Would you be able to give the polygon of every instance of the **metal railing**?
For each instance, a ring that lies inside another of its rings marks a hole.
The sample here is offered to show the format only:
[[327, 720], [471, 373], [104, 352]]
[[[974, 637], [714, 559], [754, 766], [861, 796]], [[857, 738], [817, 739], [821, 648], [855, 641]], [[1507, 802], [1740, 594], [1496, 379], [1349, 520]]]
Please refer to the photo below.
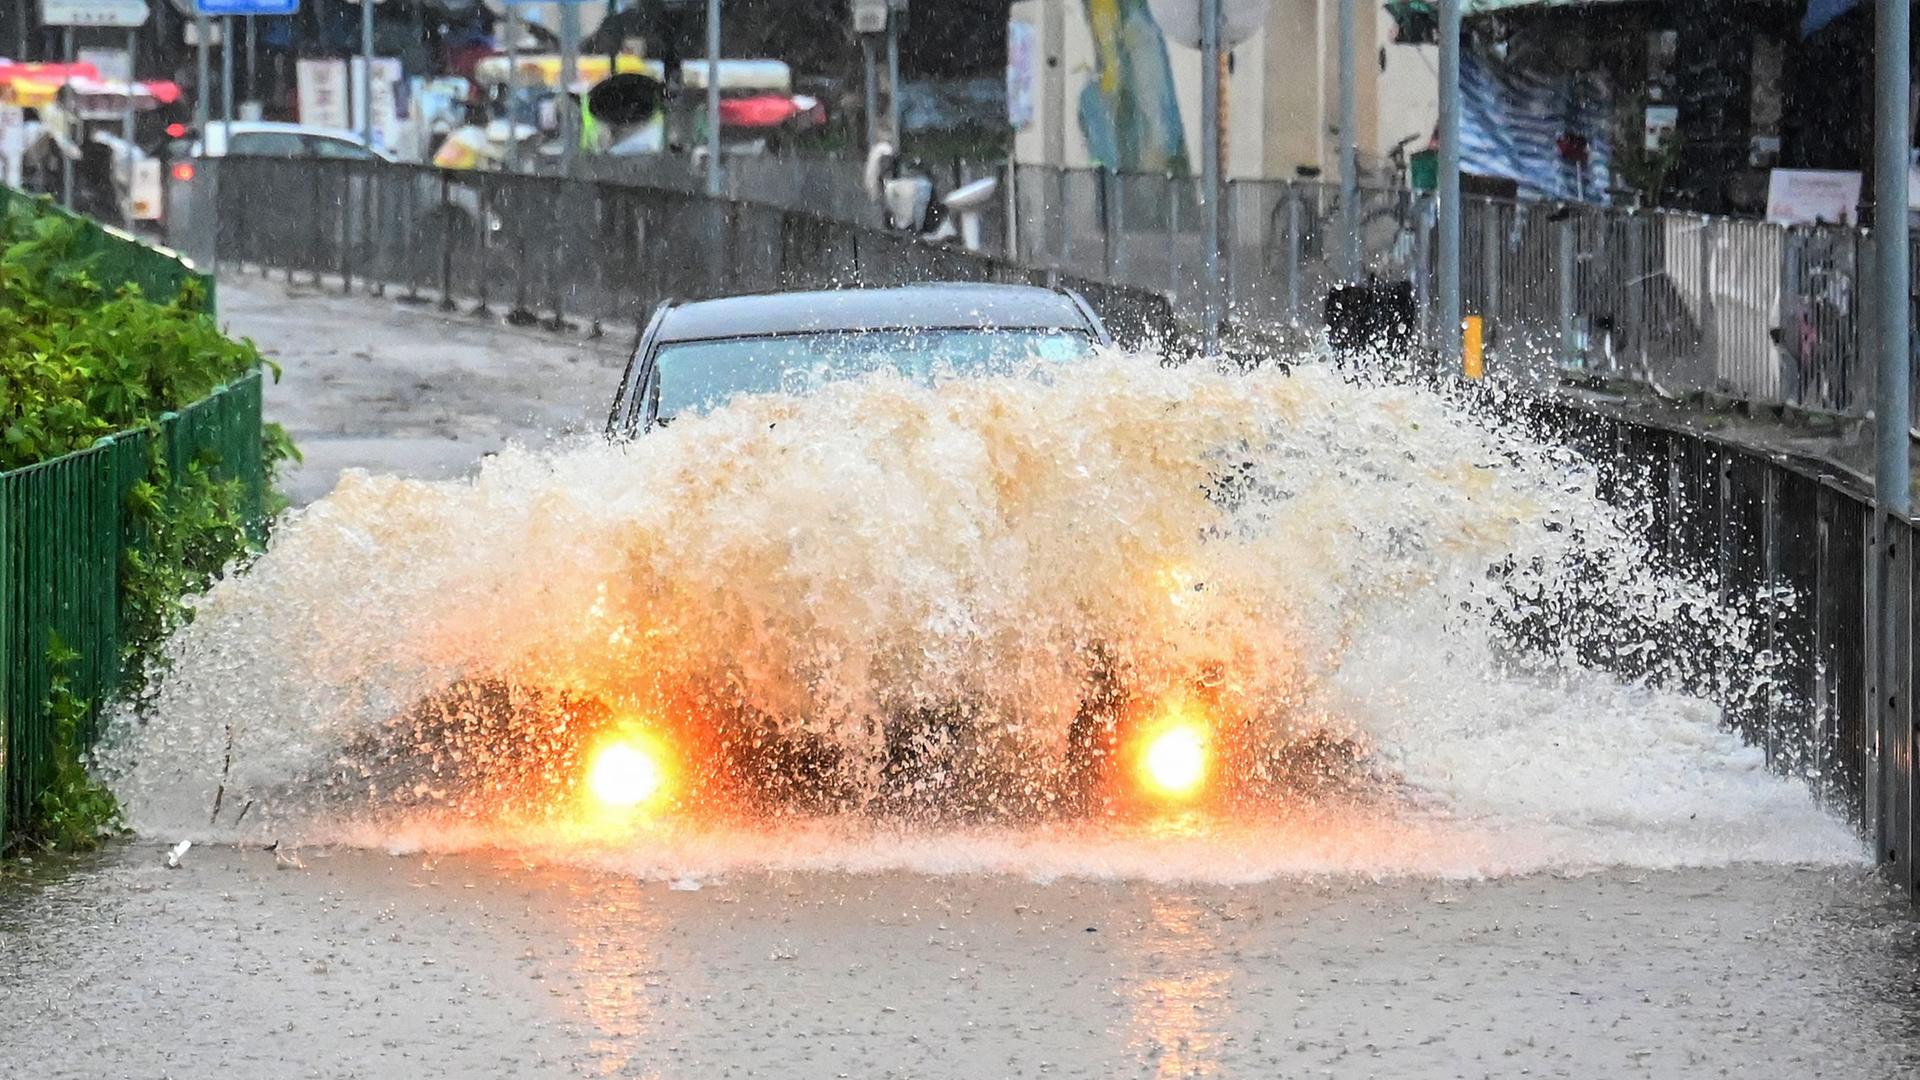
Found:
[[356, 284], [504, 312], [521, 321], [589, 320], [597, 323], [638, 325], [659, 301], [788, 289], [954, 280], [1067, 285], [1082, 293], [1120, 339], [1133, 344], [1170, 341], [1175, 328], [1169, 301], [1157, 292], [1068, 273], [1028, 267], [986, 254], [922, 243], [910, 237], [794, 209], [724, 200], [632, 183], [502, 172], [451, 172], [389, 163], [228, 158], [202, 163], [215, 201], [217, 260]]
[[[1836, 227], [1796, 228], [1675, 211], [1626, 209], [1467, 196], [1462, 201], [1462, 288], [1466, 313], [1484, 318], [1495, 360], [1523, 378], [1574, 372], [1653, 384], [1666, 392], [1700, 392], [1844, 415], [1864, 415], [1872, 398], [1871, 374], [1861, 363], [1863, 317], [1855, 284], [1865, 272], [1870, 238], [1864, 230]], [[1252, 330], [1315, 328], [1329, 293], [1337, 284], [1370, 276], [1411, 281], [1423, 320], [1431, 319], [1435, 210], [1432, 197], [1406, 189], [1362, 188], [1360, 267], [1341, 267], [1339, 188], [1316, 180], [1230, 180], [1224, 258], [1231, 318]], [[1167, 292], [1185, 312], [1197, 311], [1204, 256], [1196, 182], [1189, 178], [1022, 165], [1009, 170], [1016, 261]]]
[[[56, 677], [64, 677], [73, 696], [89, 704], [86, 725], [79, 733], [82, 746], [91, 745], [103, 707], [122, 685], [121, 570], [126, 556], [145, 542], [125, 506], [133, 485], [150, 478], [155, 442], [171, 477], [185, 476], [188, 464], [206, 460], [215, 479], [241, 481], [249, 520], [260, 520], [267, 483], [261, 445], [262, 378], [257, 372], [185, 408], [158, 417], [151, 429], [136, 429], [102, 439], [90, 448], [0, 474], [0, 843], [31, 819], [33, 805], [52, 770], [55, 734], [47, 707]], [[70, 668], [56, 672], [50, 649], [56, 639], [79, 656]]]

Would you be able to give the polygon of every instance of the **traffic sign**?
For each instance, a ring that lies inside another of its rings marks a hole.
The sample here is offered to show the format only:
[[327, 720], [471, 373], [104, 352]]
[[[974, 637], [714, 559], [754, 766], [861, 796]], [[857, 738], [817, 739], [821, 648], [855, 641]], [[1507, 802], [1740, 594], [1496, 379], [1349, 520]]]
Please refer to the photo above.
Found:
[[41, 25], [51, 26], [136, 28], [146, 23], [150, 14], [147, 0], [41, 0]]
[[196, 13], [202, 16], [213, 17], [236, 16], [280, 16], [296, 14], [299, 8], [299, 0], [195, 0]]

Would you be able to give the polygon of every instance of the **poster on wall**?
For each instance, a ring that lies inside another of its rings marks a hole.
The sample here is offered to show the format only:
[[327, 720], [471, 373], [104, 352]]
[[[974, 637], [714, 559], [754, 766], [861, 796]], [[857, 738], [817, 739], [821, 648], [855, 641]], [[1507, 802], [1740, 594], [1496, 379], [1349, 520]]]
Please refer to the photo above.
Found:
[[348, 102], [347, 65], [339, 59], [303, 59], [297, 61], [296, 78], [298, 116], [301, 123], [313, 126], [343, 128], [351, 126]]
[[1772, 169], [1770, 175], [1766, 220], [1786, 225], [1852, 224], [1858, 221], [1862, 174], [1858, 171]]
[[[371, 81], [369, 85], [372, 113], [371, 134], [374, 148], [393, 151], [398, 148], [402, 139], [401, 85], [404, 75], [400, 59], [393, 57], [374, 57]], [[361, 73], [366, 60], [356, 55], [351, 61], [348, 84], [355, 89], [361, 85]], [[355, 102], [352, 109], [352, 130], [364, 130], [365, 113], [363, 103]]]
[[1033, 122], [1036, 73], [1037, 34], [1033, 25], [1025, 21], [1013, 20], [1008, 25], [1007, 105], [1009, 123], [1016, 131], [1025, 129]]

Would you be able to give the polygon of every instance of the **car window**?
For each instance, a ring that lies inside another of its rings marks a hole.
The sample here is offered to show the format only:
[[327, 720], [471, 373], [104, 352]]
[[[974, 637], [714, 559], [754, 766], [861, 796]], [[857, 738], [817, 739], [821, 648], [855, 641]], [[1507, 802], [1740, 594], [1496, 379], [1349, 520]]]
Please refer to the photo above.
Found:
[[1095, 350], [1095, 341], [1085, 333], [1059, 329], [1015, 330], [921, 330], [816, 333], [677, 343], [662, 347], [656, 358], [657, 417], [707, 411], [740, 394], [807, 392], [823, 383], [888, 369], [923, 382], [954, 375], [974, 375], [1010, 371], [1030, 362], [1057, 363], [1086, 357]]
[[316, 136], [311, 136], [309, 142], [314, 156], [325, 159], [364, 160], [373, 160], [376, 154], [363, 145], [335, 138]]
[[301, 135], [291, 132], [266, 131], [262, 132], [243, 132], [232, 135], [228, 145], [227, 154], [234, 156], [285, 158], [296, 158], [308, 156]]

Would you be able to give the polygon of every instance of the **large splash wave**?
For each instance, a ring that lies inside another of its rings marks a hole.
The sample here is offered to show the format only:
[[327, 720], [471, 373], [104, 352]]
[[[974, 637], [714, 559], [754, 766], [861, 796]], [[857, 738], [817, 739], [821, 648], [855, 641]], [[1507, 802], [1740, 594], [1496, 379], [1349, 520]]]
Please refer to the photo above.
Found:
[[[1747, 860], [1847, 862], [1862, 857], [1848, 831], [1721, 728], [1714, 706], [1684, 693], [1686, 649], [1743, 649], [1740, 618], [1714, 616], [1706, 583], [1655, 569], [1577, 457], [1475, 419], [1439, 396], [1410, 387], [1356, 383], [1318, 365], [1226, 373], [1115, 355], [1047, 372], [920, 384], [881, 374], [795, 396], [751, 397], [624, 444], [506, 452], [458, 483], [349, 474], [331, 496], [281, 522], [270, 552], [203, 598], [152, 698], [120, 718], [101, 759], [137, 830], [158, 835], [566, 850], [660, 874], [771, 864], [1231, 878], [1309, 871], [1480, 873], [1617, 864], [1660, 866]], [[741, 718], [830, 752], [854, 798], [884, 785], [889, 718], [964, 704], [964, 723], [991, 736], [966, 774], [940, 774], [936, 787], [1044, 777], [1068, 757], [1095, 667], [1148, 697], [1205, 685], [1215, 708], [1241, 719], [1266, 749], [1316, 741], [1351, 748], [1363, 765], [1329, 786], [1274, 776], [1264, 797], [1172, 824], [1013, 819], [907, 828], [860, 813], [772, 820], [696, 816], [609, 836], [508, 809], [450, 814], [443, 796], [491, 755], [567, 756], [549, 744], [576, 702], [614, 713]], [[396, 722], [447, 688], [481, 680], [547, 695], [510, 729]], [[1567, 631], [1617, 634], [1657, 635], [1674, 678], [1628, 681], [1584, 667]], [[1608, 626], [1546, 626], [1605, 609]]]

